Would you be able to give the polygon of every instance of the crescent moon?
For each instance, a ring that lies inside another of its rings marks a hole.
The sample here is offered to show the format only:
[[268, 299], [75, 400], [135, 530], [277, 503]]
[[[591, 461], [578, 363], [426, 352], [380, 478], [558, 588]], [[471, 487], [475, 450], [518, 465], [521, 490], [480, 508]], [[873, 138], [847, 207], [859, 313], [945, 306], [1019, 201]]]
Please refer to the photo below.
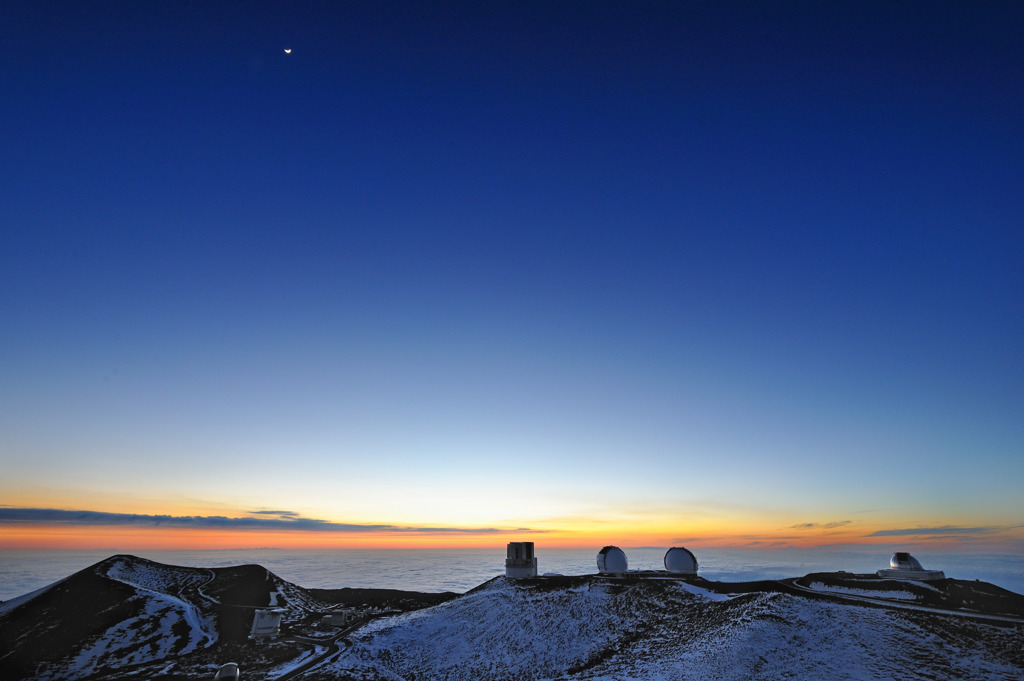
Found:
[[289, 54], [293, 51], [289, 48], [285, 48], [284, 51], [287, 54]]

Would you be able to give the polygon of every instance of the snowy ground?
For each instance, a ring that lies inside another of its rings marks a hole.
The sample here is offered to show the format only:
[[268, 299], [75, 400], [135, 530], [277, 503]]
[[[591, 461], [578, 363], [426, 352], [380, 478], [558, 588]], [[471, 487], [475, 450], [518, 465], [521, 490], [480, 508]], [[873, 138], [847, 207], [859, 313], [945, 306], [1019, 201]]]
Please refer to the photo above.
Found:
[[808, 679], [854, 680], [909, 679], [1023, 679], [1024, 669], [1003, 651], [1021, 643], [1021, 631], [959, 621], [948, 627], [942, 617], [805, 598], [781, 593], [757, 593], [727, 597], [681, 582], [641, 582], [617, 585], [590, 580], [557, 590], [499, 579], [466, 596], [434, 608], [374, 622], [354, 635], [352, 645], [320, 678], [346, 674], [357, 679], [440, 679], [481, 681], [503, 679], [681, 679], [685, 680]]
[[[673, 578], [611, 579], [591, 575], [518, 580], [499, 577], [441, 605], [374, 620], [349, 635], [342, 651], [329, 644], [315, 623], [332, 604], [253, 565], [219, 570], [180, 568], [117, 555], [52, 586], [3, 605], [0, 616], [0, 678], [128, 680], [166, 676], [206, 679], [223, 652], [244, 666], [246, 678], [272, 680], [308, 663], [319, 665], [301, 673], [304, 679], [503, 681], [510, 679], [737, 681], [741, 679], [879, 680], [1024, 679], [1024, 609], [1019, 597], [990, 585], [953, 581], [922, 586], [842, 573], [818, 573], [797, 579], [739, 585]], [[269, 602], [287, 610], [295, 639], [254, 647], [243, 641], [253, 609]], [[35, 659], [18, 674], [7, 674], [13, 658], [2, 649], [17, 650], [19, 640], [31, 641], [27, 649], [39, 650], [60, 633], [67, 637], [59, 656]], [[68, 631], [87, 601], [94, 619], [80, 632]], [[230, 621], [239, 633], [228, 635]]]
[[203, 614], [197, 606], [183, 597], [186, 590], [196, 589], [207, 579], [193, 570], [161, 565], [118, 556], [97, 568], [99, 574], [134, 588], [135, 596], [130, 599], [131, 608], [135, 614], [120, 621], [82, 644], [71, 659], [41, 672], [38, 679], [84, 677], [102, 670], [109, 670], [152, 661], [186, 655], [216, 642], [217, 634], [212, 617]]
[[831, 585], [827, 585], [819, 582], [812, 582], [807, 587], [813, 590], [841, 595], [848, 595], [913, 601], [918, 599], [917, 594], [901, 590], [887, 590], [883, 591], [868, 589], [861, 589], [849, 587]]

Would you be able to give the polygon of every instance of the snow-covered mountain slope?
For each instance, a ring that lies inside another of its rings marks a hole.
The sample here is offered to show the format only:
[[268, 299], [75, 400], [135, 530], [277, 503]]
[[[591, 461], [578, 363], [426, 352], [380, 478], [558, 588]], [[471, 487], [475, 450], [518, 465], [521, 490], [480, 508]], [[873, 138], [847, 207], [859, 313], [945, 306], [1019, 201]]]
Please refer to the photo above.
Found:
[[202, 608], [198, 588], [213, 577], [211, 571], [167, 566], [128, 556], [114, 556], [53, 585], [0, 614], [0, 669], [19, 678], [31, 677], [41, 679], [83, 678], [100, 670], [122, 667], [187, 654], [216, 642], [218, 637], [212, 613]]
[[[256, 564], [213, 569], [179, 568], [128, 556], [114, 556], [45, 588], [0, 605], [0, 679], [119, 681], [210, 678], [222, 662], [238, 661], [247, 680], [258, 681], [300, 673], [303, 679], [415, 680], [642, 679], [718, 680], [747, 679], [981, 679], [1024, 680], [1024, 597], [987, 583], [950, 580], [922, 583], [879, 579], [873, 575], [823, 573], [785, 580], [734, 584], [647, 573], [616, 579], [594, 575], [513, 580], [498, 577], [461, 596], [363, 590], [309, 591], [284, 581]], [[246, 639], [257, 607], [283, 609], [282, 635], [272, 642], [254, 642]], [[323, 617], [339, 604], [358, 617], [348, 629], [335, 626]], [[394, 617], [381, 612], [397, 607], [422, 609]]]
[[[399, 611], [443, 601], [455, 594], [420, 594], [396, 591], [354, 590], [318, 590], [315, 594], [283, 580], [259, 565], [246, 565], [209, 569], [172, 566], [119, 554], [36, 591], [0, 604], [0, 681], [36, 679], [50, 681], [123, 681], [127, 679], [209, 679], [220, 665], [230, 660], [242, 663], [246, 679], [273, 678], [333, 647], [342, 630], [322, 622], [324, 614], [340, 606], [362, 618], [386, 610]], [[282, 613], [281, 635], [277, 640], [256, 642], [248, 639], [257, 607], [278, 607]]]
[[500, 577], [457, 599], [433, 608], [373, 622], [356, 633], [342, 656], [310, 678], [491, 680], [504, 679], [936, 679], [1024, 679], [1024, 626], [989, 623], [954, 615], [833, 600], [782, 588], [732, 594], [717, 593], [709, 583], [668, 580], [612, 581], [589, 577], [513, 581]]
[[111, 677], [146, 670], [147, 665], [173, 663], [180, 668], [187, 661], [194, 665], [215, 665], [218, 643], [242, 644], [250, 629], [255, 608], [275, 604], [286, 608], [289, 619], [304, 618], [314, 602], [301, 588], [286, 582], [258, 565], [205, 569], [170, 566], [132, 556], [118, 555], [107, 559], [50, 586], [0, 605], [0, 679], [35, 679], [44, 680], [79, 679], [91, 676]]

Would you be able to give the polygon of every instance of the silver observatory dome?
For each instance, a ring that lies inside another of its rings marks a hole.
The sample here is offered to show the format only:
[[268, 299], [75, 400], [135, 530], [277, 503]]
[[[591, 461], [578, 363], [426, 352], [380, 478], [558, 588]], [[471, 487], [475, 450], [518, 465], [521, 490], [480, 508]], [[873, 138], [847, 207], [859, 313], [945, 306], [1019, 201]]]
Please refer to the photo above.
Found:
[[620, 573], [628, 571], [628, 562], [625, 553], [617, 547], [613, 546], [606, 546], [600, 550], [597, 556], [597, 565], [600, 574]]
[[921, 563], [915, 558], [907, 552], [895, 552], [890, 561], [890, 569], [913, 570], [923, 570]]
[[698, 564], [694, 555], [688, 549], [681, 547], [675, 547], [668, 549], [664, 557], [665, 569], [669, 572], [679, 574], [687, 574], [696, 575], [698, 568]]

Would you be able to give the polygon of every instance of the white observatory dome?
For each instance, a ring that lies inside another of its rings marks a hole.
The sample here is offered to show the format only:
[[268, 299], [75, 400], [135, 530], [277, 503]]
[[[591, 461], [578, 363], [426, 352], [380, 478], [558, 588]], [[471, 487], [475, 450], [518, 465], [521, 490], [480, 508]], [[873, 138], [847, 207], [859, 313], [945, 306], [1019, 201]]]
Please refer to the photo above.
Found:
[[690, 551], [685, 548], [679, 547], [673, 547], [668, 550], [664, 557], [664, 563], [666, 570], [672, 573], [683, 574], [697, 574], [698, 564], [696, 558]]
[[945, 579], [945, 573], [940, 570], [925, 570], [919, 561], [907, 552], [895, 552], [890, 561], [890, 568], [876, 571], [877, 576], [886, 579], [895, 579], [921, 581], [932, 581]]
[[597, 563], [598, 569], [600, 574], [619, 573], [626, 572], [628, 568], [628, 563], [625, 553], [617, 547], [613, 546], [606, 546], [600, 550], [597, 556]]
[[892, 569], [911, 570], [923, 570], [922, 566], [918, 560], [908, 553], [904, 552], [895, 552], [890, 561], [890, 566]]

